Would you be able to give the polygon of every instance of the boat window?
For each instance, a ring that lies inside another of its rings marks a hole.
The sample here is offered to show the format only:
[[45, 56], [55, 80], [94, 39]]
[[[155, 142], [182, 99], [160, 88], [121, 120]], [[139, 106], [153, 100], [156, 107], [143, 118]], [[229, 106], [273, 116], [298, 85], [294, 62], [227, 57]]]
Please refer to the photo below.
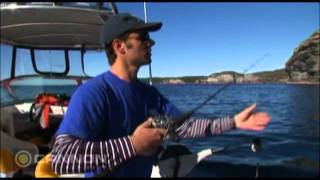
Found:
[[86, 51], [85, 55], [84, 56], [84, 70], [86, 74], [93, 77], [98, 75], [108, 70], [109, 68], [108, 59], [107, 59], [105, 51]]
[[64, 1], [63, 6], [78, 7], [85, 7], [89, 8], [98, 9], [98, 3], [92, 2], [65, 2]]
[[9, 95], [8, 91], [4, 89], [4, 88], [0, 86], [0, 90], [1, 100], [1, 104], [11, 102], [13, 101], [12, 97]]
[[12, 61], [12, 55], [13, 47], [9, 45], [1, 44], [0, 48], [0, 52], [1, 58], [0, 56], [1, 66], [1, 80], [6, 79], [10, 77]]
[[63, 50], [35, 50], [35, 61], [36, 69], [41, 72], [44, 73], [64, 73], [66, 70], [66, 62], [65, 55]]
[[[33, 68], [31, 58], [31, 53], [29, 49], [19, 48], [17, 48], [16, 55], [15, 73], [15, 76], [24, 75], [36, 74]], [[11, 60], [10, 61], [11, 63]]]
[[77, 87], [76, 81], [72, 79], [48, 79], [40, 77], [33, 77], [31, 78], [27, 78], [19, 80], [17, 80], [11, 83], [11, 87], [15, 92], [17, 96], [18, 97], [22, 99], [30, 98], [34, 98], [35, 97], [40, 93], [46, 92], [47, 93], [65, 93], [69, 95], [71, 95], [73, 92]]
[[68, 76], [63, 79], [49, 79], [38, 76], [33, 76], [35, 77], [27, 77], [16, 79], [10, 82], [10, 87], [16, 99], [14, 100], [7, 90], [2, 87], [1, 88], [1, 105], [9, 104], [15, 101], [19, 101], [32, 100], [36, 98], [39, 94], [43, 93], [64, 94], [68, 96], [71, 96], [78, 86], [76, 81], [74, 80], [76, 79], [68, 79]]
[[[85, 8], [96, 9], [100, 9], [100, 3], [101, 2], [62, 2], [64, 3], [59, 3], [64, 6], [76, 7]], [[103, 8], [105, 10], [111, 10], [110, 3], [108, 2], [109, 3], [104, 2], [102, 7], [101, 8]]]
[[68, 51], [69, 57], [70, 69], [68, 75], [71, 76], [85, 76], [85, 75], [82, 70], [81, 57], [81, 52], [78, 50], [70, 50]]

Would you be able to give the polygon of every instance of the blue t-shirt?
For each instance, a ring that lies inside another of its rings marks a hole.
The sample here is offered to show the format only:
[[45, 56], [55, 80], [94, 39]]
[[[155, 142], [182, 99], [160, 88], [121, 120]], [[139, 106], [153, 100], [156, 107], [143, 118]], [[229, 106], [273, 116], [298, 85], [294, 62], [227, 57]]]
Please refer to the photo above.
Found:
[[[142, 123], [149, 117], [153, 115], [161, 114], [174, 117], [179, 117], [181, 113], [178, 109], [159, 93], [157, 89], [139, 81], [129, 82], [123, 80], [119, 78], [110, 71], [108, 71], [88, 81], [79, 87], [72, 96], [69, 104], [68, 109], [60, 126], [55, 135], [64, 134], [69, 134], [87, 140], [96, 141], [105, 140], [127, 136], [132, 134], [138, 125]], [[112, 172], [109, 176], [129, 176], [134, 177], [138, 176], [146, 177], [150, 177], [153, 163], [155, 156], [138, 156], [123, 163]], [[87, 177], [96, 174], [93, 172], [87, 172]]]

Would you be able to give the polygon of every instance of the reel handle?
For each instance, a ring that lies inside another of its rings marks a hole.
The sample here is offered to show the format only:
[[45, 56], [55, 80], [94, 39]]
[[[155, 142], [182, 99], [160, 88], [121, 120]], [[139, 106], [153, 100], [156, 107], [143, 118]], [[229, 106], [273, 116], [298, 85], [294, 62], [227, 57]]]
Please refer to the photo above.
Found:
[[176, 127], [175, 120], [171, 119], [166, 116], [157, 115], [159, 116], [154, 116], [153, 119], [151, 126], [151, 127], [156, 128], [162, 128], [167, 129], [167, 133], [165, 137], [164, 136], [164, 140], [171, 140], [175, 142], [178, 142], [179, 140], [179, 136], [175, 133]]

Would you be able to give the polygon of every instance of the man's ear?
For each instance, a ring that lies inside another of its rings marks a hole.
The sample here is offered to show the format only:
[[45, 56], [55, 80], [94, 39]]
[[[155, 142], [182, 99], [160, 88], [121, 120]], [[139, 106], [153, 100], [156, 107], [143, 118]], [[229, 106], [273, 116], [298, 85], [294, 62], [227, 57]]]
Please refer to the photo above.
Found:
[[112, 44], [115, 51], [116, 52], [120, 52], [118, 53], [124, 54], [125, 53], [124, 44], [123, 42], [117, 39], [116, 38], [113, 42], [113, 44]]

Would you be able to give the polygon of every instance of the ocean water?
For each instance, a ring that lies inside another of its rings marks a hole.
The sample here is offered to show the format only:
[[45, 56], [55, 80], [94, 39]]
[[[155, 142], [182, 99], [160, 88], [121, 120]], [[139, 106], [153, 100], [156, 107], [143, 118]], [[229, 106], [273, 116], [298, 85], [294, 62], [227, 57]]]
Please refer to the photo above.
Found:
[[[256, 172], [256, 164], [259, 163], [259, 176], [266, 177], [300, 177], [319, 176], [319, 120], [319, 85], [300, 85], [278, 84], [236, 84], [228, 87], [207, 104], [197, 111], [195, 116], [202, 117], [209, 117], [213, 118], [227, 116], [232, 116], [241, 111], [246, 107], [255, 102], [257, 103], [257, 107], [256, 111], [263, 111], [268, 113], [272, 117], [271, 121], [264, 131], [260, 132], [244, 131], [237, 130], [227, 132], [221, 135], [207, 138], [182, 140], [181, 143], [187, 146], [193, 153], [206, 148], [230, 147], [230, 151], [222, 152], [207, 158], [197, 166], [190, 176], [197, 176], [204, 177], [208, 176], [237, 177], [241, 176], [248, 177], [254, 177]], [[187, 111], [199, 104], [224, 85], [157, 85], [157, 87], [162, 93], [182, 110]], [[262, 148], [259, 152], [255, 153], [250, 149], [254, 138], [260, 138], [261, 142]]]
[[[268, 113], [273, 118], [265, 130], [261, 132], [244, 131], [236, 130], [228, 132], [218, 136], [198, 139], [192, 139], [182, 140], [180, 143], [186, 146], [193, 152], [208, 148], [230, 147], [229, 151], [218, 153], [203, 160], [188, 176], [209, 177], [254, 177], [256, 173], [256, 164], [259, 163], [259, 176], [264, 177], [300, 177], [319, 176], [319, 85], [268, 84], [238, 84], [229, 86], [212, 100], [196, 112], [195, 116], [202, 117], [214, 118], [234, 115], [253, 103], [257, 102], [257, 107], [256, 111], [263, 111]], [[187, 111], [195, 107], [224, 85], [190, 85], [155, 85], [161, 93], [183, 111]], [[65, 93], [70, 94], [76, 89], [72, 86], [46, 87], [25, 86], [21, 87], [18, 86], [13, 88], [18, 96], [22, 98], [34, 98], [40, 92]], [[254, 153], [250, 148], [253, 138], [260, 138], [262, 147], [261, 151]], [[1, 88], [1, 102], [4, 103], [11, 101], [9, 95]]]

